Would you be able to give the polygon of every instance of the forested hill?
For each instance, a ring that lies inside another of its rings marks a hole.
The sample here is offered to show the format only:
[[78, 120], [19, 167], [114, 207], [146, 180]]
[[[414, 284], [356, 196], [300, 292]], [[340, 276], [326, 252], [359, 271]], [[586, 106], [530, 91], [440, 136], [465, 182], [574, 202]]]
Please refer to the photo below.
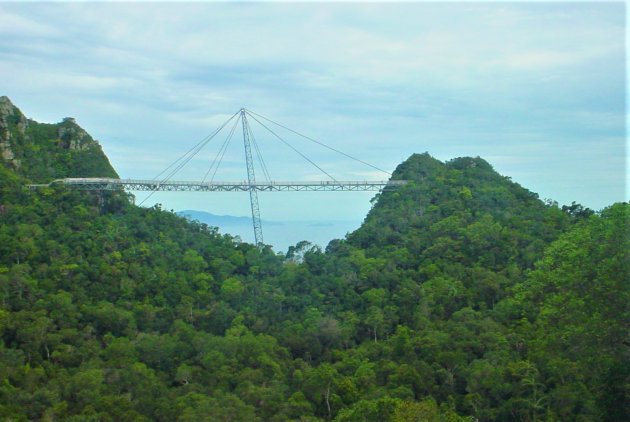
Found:
[[1, 96], [0, 101], [0, 163], [32, 181], [42, 183], [51, 181], [57, 178], [73, 177], [118, 177], [98, 143], [71, 118], [64, 118], [62, 122], [55, 124], [39, 123], [26, 117], [6, 96]]
[[304, 241], [290, 249], [286, 257], [218, 233], [216, 229], [188, 221], [158, 207], [145, 209], [133, 206], [122, 192], [93, 193], [69, 191], [61, 185], [32, 192], [22, 187], [28, 178], [87, 175], [64, 159], [67, 150], [56, 141], [34, 155], [24, 152], [19, 165], [5, 160], [0, 167], [0, 420], [136, 421], [536, 421], [620, 421], [626, 419], [630, 397], [629, 366], [629, 204], [617, 204], [596, 213], [575, 204], [560, 209], [494, 172], [482, 158], [459, 158], [443, 164], [426, 154], [413, 156], [398, 167], [394, 177], [413, 181], [404, 189], [379, 195], [363, 226], [345, 240], [332, 241], [324, 252]]
[[[542, 202], [538, 196], [494, 171], [489, 163], [480, 158], [459, 158], [443, 163], [426, 154], [415, 154], [398, 166], [393, 175], [393, 179], [403, 179], [411, 182], [399, 190], [387, 191], [378, 196], [362, 227], [349, 238], [350, 243], [378, 254], [382, 253], [383, 248], [392, 245], [405, 248], [417, 255], [430, 247], [456, 249], [457, 244], [440, 246], [440, 238], [448, 235], [453, 242], [466, 242], [469, 249], [474, 237], [487, 239], [495, 249], [503, 249], [503, 256], [510, 253], [519, 254], [521, 263], [531, 265], [533, 259], [540, 255], [543, 245], [556, 237], [570, 222], [569, 214], [554, 206]], [[468, 251], [482, 262], [490, 263], [488, 258], [483, 256], [484, 245], [479, 245], [480, 249]], [[479, 229], [486, 233], [463, 233], [464, 229], [472, 230]], [[584, 217], [593, 212], [581, 209]], [[464, 252], [467, 247], [457, 247]], [[503, 240], [510, 244], [499, 244]]]
[[[362, 251], [368, 257], [386, 261], [405, 276], [396, 275], [395, 281], [383, 284], [395, 290], [402, 280], [445, 284], [444, 288], [454, 289], [462, 294], [467, 291], [468, 297], [455, 295], [449, 299], [449, 308], [454, 309], [463, 304], [476, 308], [491, 307], [507, 293], [506, 288], [523, 278], [525, 270], [530, 269], [541, 256], [545, 247], [579, 219], [588, 217], [593, 211], [578, 206], [559, 208], [554, 204], [545, 204], [533, 193], [494, 171], [489, 163], [480, 158], [459, 158], [443, 163], [425, 153], [413, 155], [395, 170], [393, 178], [411, 181], [400, 190], [384, 192], [377, 197], [363, 225], [348, 237], [348, 244]], [[388, 273], [378, 272], [384, 278]], [[434, 305], [431, 312], [438, 312]]]

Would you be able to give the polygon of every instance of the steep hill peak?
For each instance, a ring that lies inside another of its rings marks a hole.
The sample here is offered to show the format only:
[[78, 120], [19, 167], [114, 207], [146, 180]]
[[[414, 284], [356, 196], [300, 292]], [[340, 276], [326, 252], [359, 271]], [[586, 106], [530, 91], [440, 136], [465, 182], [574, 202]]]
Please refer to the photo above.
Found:
[[505, 256], [497, 265], [505, 267], [517, 255], [523, 265], [531, 265], [540, 252], [545, 241], [553, 240], [566, 223], [566, 216], [556, 207], [548, 206], [539, 199], [537, 195], [496, 172], [488, 162], [479, 157], [462, 157], [442, 162], [425, 153], [413, 155], [398, 166], [391, 178], [407, 180], [411, 182], [400, 189], [383, 192], [376, 197], [373, 206], [361, 227], [347, 238], [350, 244], [363, 248], [376, 255], [385, 248], [406, 249], [413, 255], [420, 255], [426, 249], [435, 245], [439, 238], [447, 244], [457, 243], [464, 254], [460, 259], [475, 262], [476, 257], [484, 247], [472, 248], [473, 243], [484, 244], [477, 240], [508, 237], [507, 233], [519, 233], [518, 237], [512, 235], [514, 254]]
[[444, 164], [431, 156], [428, 152], [420, 154], [416, 153], [411, 155], [408, 159], [398, 165], [392, 176], [393, 179], [412, 180], [421, 180], [425, 177], [442, 172]]
[[11, 101], [7, 96], [0, 96], [0, 116], [4, 116], [6, 114], [13, 114], [15, 109], [16, 110], [18, 109], [17, 108]]
[[67, 117], [57, 124], [40, 123], [26, 117], [11, 101], [7, 96], [1, 96], [0, 101], [0, 163], [10, 170], [33, 181], [42, 182], [48, 182], [56, 178], [73, 177], [118, 177], [101, 148], [100, 144], [95, 140], [82, 128], [77, 124], [74, 118]]
[[57, 124], [58, 128], [57, 133], [58, 138], [62, 141], [60, 146], [71, 150], [86, 149], [98, 145], [98, 141], [94, 140], [82, 127], [77, 124], [75, 119], [71, 117], [65, 117], [61, 122]]
[[0, 96], [0, 128], [7, 128], [11, 125], [16, 125], [22, 134], [28, 125], [28, 119], [24, 115], [19, 108], [14, 105], [9, 98], [5, 96]]
[[478, 174], [482, 173], [493, 174], [500, 178], [501, 177], [488, 162], [480, 157], [458, 157], [446, 162], [442, 162], [432, 156], [427, 152], [421, 154], [415, 153], [398, 166], [393, 174], [393, 179], [399, 179], [415, 181], [421, 181], [428, 177], [437, 177], [444, 174], [450, 170], [454, 170], [469, 171], [473, 169]]
[[477, 168], [486, 170], [495, 172], [494, 171], [493, 167], [485, 160], [478, 156], [476, 157], [458, 157], [444, 163], [449, 167], [462, 170], [469, 168]]

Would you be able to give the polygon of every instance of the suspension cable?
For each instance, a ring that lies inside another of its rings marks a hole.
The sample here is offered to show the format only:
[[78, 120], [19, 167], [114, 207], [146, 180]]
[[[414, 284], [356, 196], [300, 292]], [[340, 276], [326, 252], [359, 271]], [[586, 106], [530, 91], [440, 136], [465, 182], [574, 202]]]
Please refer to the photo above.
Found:
[[250, 113], [246, 109], [246, 113], [248, 114], [263, 127], [271, 133], [282, 142], [297, 153], [306, 160], [326, 175], [333, 181], [337, 182], [337, 180], [327, 172], [298, 150], [272, 130]]
[[[174, 161], [151, 180], [156, 181], [164, 174], [167, 173], [161, 180], [157, 182], [155, 189], [151, 191], [149, 195], [141, 201], [139, 205], [141, 205], [153, 195], [159, 187], [159, 185], [168, 181], [187, 164], [216, 136], [238, 115], [239, 115], [213, 161], [210, 167], [205, 174], [202, 182], [203, 184], [214, 167], [214, 171], [210, 180], [213, 181], [225, 155], [240, 120], [245, 115], [239, 110], [230, 117], [214, 131], [203, 139]], [[259, 114], [244, 108], [245, 113], [278, 139], [332, 180], [337, 181], [334, 177], [297, 149], [261, 121], [257, 117], [288, 131], [305, 139], [374, 169], [391, 176], [392, 174], [389, 172], [312, 138]], [[263, 172], [267, 180], [271, 183], [271, 178], [267, 167], [262, 157], [262, 153], [256, 141], [251, 127], [247, 125], [248, 132], [253, 144]]]
[[223, 159], [229, 145], [235, 132], [235, 130], [240, 120], [240, 115], [235, 121], [231, 129], [221, 147], [217, 153], [211, 165], [205, 174], [202, 180], [202, 184], [207, 179], [208, 175], [216, 165], [216, 167], [212, 176], [211, 181], [212, 182], [221, 163]]
[[266, 180], [270, 183], [271, 183], [271, 178], [267, 167], [265, 162], [263, 158], [257, 142], [255, 138], [252, 130], [250, 125], [247, 125], [248, 133], [249, 131], [250, 138], [253, 144], [258, 158], [264, 175], [265, 175]]
[[[187, 159], [186, 163], [195, 155], [215, 136], [239, 113], [235, 113], [225, 122], [218, 128], [209, 135], [204, 138], [196, 144], [185, 153], [174, 161], [168, 166], [153, 178], [152, 180], [157, 180], [158, 178], [172, 167], [182, 160], [184, 160], [190, 153], [190, 157]], [[179, 168], [183, 167], [183, 165], [180, 167]]]
[[294, 130], [272, 120], [254, 112], [249, 110], [245, 110], [250, 116], [254, 115], [259, 117], [286, 130], [317, 144], [347, 157], [353, 160], [361, 163], [379, 171], [387, 174], [391, 176], [392, 174], [389, 172], [357, 158], [350, 155], [344, 152], [332, 147], [325, 144], [312, 138], [302, 134]]
[[216, 167], [210, 180], [211, 184], [213, 182], [225, 155], [227, 151], [229, 144], [233, 138], [235, 132], [237, 127], [240, 120], [240, 116], [239, 116], [231, 130], [230, 139], [227, 144], [225, 148], [224, 148], [218, 163]]
[[174, 166], [176, 167], [161, 180], [159, 181], [154, 190], [153, 190], [138, 204], [141, 205], [157, 192], [159, 184], [166, 182], [180, 170], [209, 142], [240, 112], [236, 112], [227, 120], [209, 135], [190, 149], [184, 154], [172, 163], [165, 169], [151, 180], [156, 180], [169, 169]]
[[225, 122], [217, 129], [213, 133], [208, 139], [197, 147], [192, 154], [191, 154], [184, 160], [167, 176], [161, 182], [166, 182], [180, 170], [197, 154], [198, 154], [201, 149], [221, 131], [236, 115], [236, 113]]

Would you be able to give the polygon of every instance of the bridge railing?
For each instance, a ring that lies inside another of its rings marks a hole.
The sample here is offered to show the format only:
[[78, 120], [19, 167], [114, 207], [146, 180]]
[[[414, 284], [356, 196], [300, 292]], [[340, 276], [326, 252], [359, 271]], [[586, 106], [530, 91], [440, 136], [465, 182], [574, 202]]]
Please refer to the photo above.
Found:
[[123, 189], [135, 191], [246, 191], [250, 190], [267, 191], [376, 191], [386, 188], [396, 188], [408, 183], [404, 180], [374, 181], [284, 181], [261, 182], [235, 181], [202, 182], [198, 181], [162, 181], [135, 179], [93, 178], [68, 178], [55, 180], [48, 185], [30, 185], [31, 188], [61, 184], [83, 190], [112, 190]]

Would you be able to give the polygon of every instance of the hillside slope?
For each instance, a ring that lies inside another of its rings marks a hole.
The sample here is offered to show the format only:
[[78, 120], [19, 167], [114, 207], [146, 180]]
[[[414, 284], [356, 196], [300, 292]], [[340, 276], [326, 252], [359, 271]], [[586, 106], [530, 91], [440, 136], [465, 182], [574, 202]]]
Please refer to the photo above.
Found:
[[[595, 215], [576, 206], [561, 210], [496, 173], [480, 158], [460, 158], [444, 164], [425, 154], [413, 156], [398, 167], [395, 177], [414, 181], [405, 190], [380, 194], [364, 225], [345, 240], [330, 243], [325, 253], [307, 243], [296, 245], [288, 259], [162, 210], [133, 207], [122, 192], [104, 193], [76, 192], [57, 186], [33, 192], [21, 188], [26, 178], [7, 161], [0, 168], [0, 379], [0, 418], [9, 420], [190, 421], [403, 421], [414, 420], [465, 421], [471, 416], [483, 421], [584, 420], [622, 420], [628, 405], [628, 243], [629, 204], [617, 204]], [[31, 167], [23, 160], [18, 168], [42, 168], [41, 162], [56, 164], [56, 150]]]
[[[384, 287], [394, 291], [400, 288], [400, 281], [409, 279], [423, 284], [425, 290], [434, 284], [441, 289], [454, 289], [461, 293], [445, 299], [447, 308], [456, 309], [463, 304], [478, 309], [492, 308], [506, 293], [509, 286], [523, 279], [525, 270], [532, 268], [535, 261], [541, 257], [544, 248], [577, 219], [553, 204], [545, 204], [533, 193], [495, 172], [487, 162], [480, 158], [459, 158], [443, 163], [425, 153], [413, 155], [395, 170], [393, 178], [411, 181], [403, 189], [383, 192], [377, 198], [363, 225], [348, 236], [347, 245], [362, 251], [368, 259], [381, 260], [383, 269], [389, 267], [389, 272], [376, 271], [373, 287]], [[434, 304], [429, 307], [442, 318], [450, 314]], [[397, 276], [386, 281], [393, 271]], [[423, 301], [416, 293], [417, 301]]]

